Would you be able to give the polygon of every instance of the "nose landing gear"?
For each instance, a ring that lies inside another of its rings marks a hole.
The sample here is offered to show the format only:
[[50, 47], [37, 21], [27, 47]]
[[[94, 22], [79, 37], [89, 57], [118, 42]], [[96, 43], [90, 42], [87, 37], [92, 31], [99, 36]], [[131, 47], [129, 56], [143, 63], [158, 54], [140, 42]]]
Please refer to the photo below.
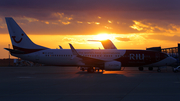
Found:
[[[140, 70], [138, 71], [143, 71], [145, 69], [142, 67], [137, 68]], [[151, 71], [153, 70], [153, 67], [148, 67], [148, 70]], [[158, 66], [157, 72], [161, 72], [160, 66], [159, 68]]]
[[161, 70], [158, 66], [157, 72], [161, 72]]
[[152, 71], [153, 69], [153, 67], [148, 67], [149, 71]]
[[145, 69], [143, 67], [139, 67], [139, 71], [143, 71]]

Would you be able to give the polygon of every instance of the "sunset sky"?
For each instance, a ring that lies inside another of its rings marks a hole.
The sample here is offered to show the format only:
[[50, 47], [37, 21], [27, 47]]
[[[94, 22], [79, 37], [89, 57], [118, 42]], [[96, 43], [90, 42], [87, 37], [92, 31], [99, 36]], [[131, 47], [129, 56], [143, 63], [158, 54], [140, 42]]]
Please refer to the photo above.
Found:
[[156, 47], [160, 46], [163, 48], [172, 47], [176, 47], [180, 40], [180, 0], [1, 0], [0, 3], [0, 58], [8, 58], [8, 52], [4, 48], [9, 46], [7, 45], [11, 43], [8, 33], [7, 27], [5, 21], [5, 17], [13, 17], [14, 19], [20, 26], [24, 31], [32, 40], [34, 42], [40, 45], [55, 49], [60, 45], [66, 49], [70, 49], [68, 43], [72, 43], [76, 49], [97, 49], [99, 48], [104, 49], [100, 43], [86, 41], [88, 40], [99, 39], [103, 39], [103, 37], [111, 39], [118, 49], [145, 49], [148, 47]]

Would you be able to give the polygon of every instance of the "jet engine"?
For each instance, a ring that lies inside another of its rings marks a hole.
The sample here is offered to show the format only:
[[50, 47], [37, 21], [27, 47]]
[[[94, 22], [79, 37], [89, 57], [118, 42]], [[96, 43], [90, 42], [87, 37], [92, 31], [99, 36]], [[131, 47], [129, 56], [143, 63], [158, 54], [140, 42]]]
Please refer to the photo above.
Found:
[[108, 71], [116, 71], [114, 70], [120, 71], [121, 69], [121, 62], [116, 61], [112, 61], [110, 62], [105, 62], [104, 67], [105, 70]]

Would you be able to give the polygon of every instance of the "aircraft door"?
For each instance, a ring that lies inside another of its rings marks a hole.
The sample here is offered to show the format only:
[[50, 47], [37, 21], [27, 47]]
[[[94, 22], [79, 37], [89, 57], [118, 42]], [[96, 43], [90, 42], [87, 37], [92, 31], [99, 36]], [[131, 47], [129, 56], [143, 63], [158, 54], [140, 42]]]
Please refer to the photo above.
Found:
[[39, 52], [36, 52], [35, 57], [35, 59], [38, 63], [39, 59]]
[[158, 61], [160, 60], [160, 53], [155, 53], [155, 60]]

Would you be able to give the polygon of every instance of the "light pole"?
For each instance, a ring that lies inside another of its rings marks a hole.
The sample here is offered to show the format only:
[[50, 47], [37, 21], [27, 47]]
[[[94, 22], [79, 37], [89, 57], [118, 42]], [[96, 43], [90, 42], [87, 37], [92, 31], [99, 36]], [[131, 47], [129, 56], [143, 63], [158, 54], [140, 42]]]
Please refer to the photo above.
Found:
[[[10, 51], [9, 53], [9, 67], [10, 65]], [[8, 44], [9, 50], [10, 48], [10, 44]]]

